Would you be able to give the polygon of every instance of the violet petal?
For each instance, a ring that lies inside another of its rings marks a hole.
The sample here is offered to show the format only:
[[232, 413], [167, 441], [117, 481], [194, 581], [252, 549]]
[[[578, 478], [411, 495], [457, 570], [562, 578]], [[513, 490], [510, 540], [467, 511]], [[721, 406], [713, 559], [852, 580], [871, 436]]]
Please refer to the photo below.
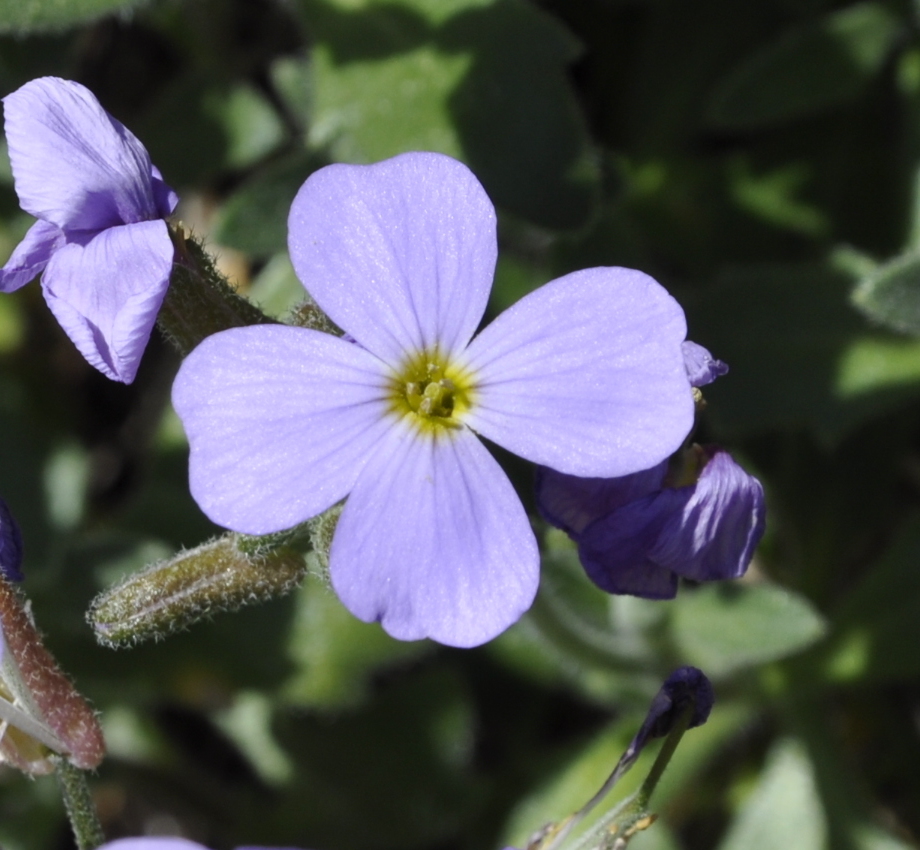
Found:
[[683, 342], [682, 346], [688, 378], [693, 387], [700, 387], [711, 383], [719, 377], [728, 373], [730, 367], [722, 361], [715, 359], [708, 350], [694, 342], [688, 340]]
[[619, 268], [595, 268], [569, 274], [532, 292], [503, 313], [471, 342], [465, 358], [477, 382], [476, 405], [465, 420], [474, 430], [525, 459], [577, 476], [615, 477], [650, 468], [677, 450], [693, 423], [694, 407], [680, 346], [686, 332], [683, 310], [657, 282], [639, 271]]
[[4, 500], [0, 499], [0, 572], [7, 580], [15, 582], [22, 581], [24, 577], [21, 571], [21, 566], [23, 558], [23, 542], [20, 528]]
[[537, 467], [535, 484], [536, 502], [540, 514], [551, 524], [574, 536], [580, 533], [592, 522], [633, 501], [651, 494], [660, 489], [669, 465], [666, 460], [650, 469], [615, 478], [583, 478], [562, 473], [547, 467]]
[[439, 436], [420, 435], [401, 423], [364, 467], [339, 519], [330, 554], [331, 583], [344, 604], [355, 616], [367, 621], [379, 620], [386, 631], [403, 641], [428, 637], [448, 645], [470, 647], [489, 641], [517, 620], [531, 606], [539, 580], [539, 555], [529, 521], [507, 477], [479, 440], [466, 429]]
[[289, 216], [289, 249], [298, 277], [323, 310], [362, 345], [396, 367], [410, 354], [437, 347], [446, 355], [463, 348], [482, 318], [490, 290], [497, 252], [494, 210], [479, 182], [463, 164], [437, 153], [407, 153], [373, 165], [331, 165], [312, 174], [297, 194]]
[[374, 453], [383, 436], [394, 426], [383, 400], [384, 366], [362, 347], [316, 331], [279, 325], [261, 325], [224, 331], [207, 338], [184, 361], [173, 386], [173, 403], [190, 441], [190, 486], [196, 502], [214, 522], [247, 534], [265, 534], [289, 528], [325, 510], [348, 494], [368, 456]]
[[699, 581], [719, 580], [736, 578], [744, 574], [765, 528], [765, 509], [763, 488], [758, 480], [746, 472], [724, 450], [716, 449], [694, 485], [664, 492], [672, 505], [670, 515], [649, 555], [656, 562], [686, 577]]
[[53, 77], [45, 77], [31, 81], [4, 98], [5, 127], [16, 190], [24, 210], [65, 230], [95, 230], [159, 217], [151, 180], [151, 163], [146, 149], [132, 133], [105, 111], [91, 92], [78, 83]]
[[110, 228], [94, 235], [84, 244], [74, 240], [56, 251], [50, 260], [42, 278], [42, 286], [47, 303], [62, 327], [89, 363], [114, 380], [132, 383], [169, 283], [174, 251], [165, 222], [157, 220]]
[[15, 291], [37, 277], [45, 268], [53, 252], [65, 243], [65, 235], [56, 225], [39, 220], [31, 226], [0, 272], [0, 292], [9, 293]]
[[669, 505], [660, 492], [632, 502], [606, 515], [589, 525], [576, 539], [579, 549], [579, 557], [590, 579], [602, 589], [610, 593], [627, 594], [654, 599], [672, 598], [676, 595], [678, 583], [676, 575], [670, 570], [651, 561], [648, 554], [658, 539], [661, 530], [669, 515]]

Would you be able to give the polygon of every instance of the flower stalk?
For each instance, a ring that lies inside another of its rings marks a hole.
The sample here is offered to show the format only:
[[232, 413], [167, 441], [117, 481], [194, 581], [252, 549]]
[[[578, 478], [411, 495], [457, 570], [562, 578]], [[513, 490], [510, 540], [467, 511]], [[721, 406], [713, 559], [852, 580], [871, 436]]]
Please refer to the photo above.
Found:
[[105, 842], [105, 838], [86, 778], [85, 772], [75, 767], [66, 758], [54, 757], [55, 770], [68, 818], [70, 822], [78, 850], [94, 850]]
[[250, 301], [238, 294], [219, 271], [201, 243], [181, 225], [170, 227], [170, 235], [175, 247], [175, 258], [169, 287], [157, 319], [158, 325], [163, 333], [175, 346], [184, 358], [207, 336], [230, 328], [261, 324], [274, 324], [275, 320], [266, 315]]
[[114, 648], [126, 647], [150, 639], [161, 639], [217, 612], [231, 611], [289, 593], [300, 584], [307, 568], [300, 553], [287, 546], [252, 548], [254, 538], [230, 533], [161, 562], [151, 565], [95, 598], [86, 616], [101, 644]]

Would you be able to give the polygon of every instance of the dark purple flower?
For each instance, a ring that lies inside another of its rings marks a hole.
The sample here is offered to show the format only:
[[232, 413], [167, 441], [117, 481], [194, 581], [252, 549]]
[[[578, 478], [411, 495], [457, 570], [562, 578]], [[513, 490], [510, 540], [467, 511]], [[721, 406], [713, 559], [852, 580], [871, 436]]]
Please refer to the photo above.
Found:
[[726, 374], [729, 370], [728, 365], [722, 361], [714, 358], [708, 350], [696, 343], [687, 340], [682, 345], [685, 366], [691, 386], [700, 387], [711, 383], [717, 378]]
[[133, 380], [169, 282], [174, 250], [164, 218], [171, 214], [179, 199], [162, 180], [141, 141], [103, 109], [91, 92], [78, 83], [52, 77], [35, 79], [3, 98], [6, 134], [16, 190], [23, 209], [38, 218], [0, 272], [0, 292], [13, 292], [41, 273], [43, 294], [56, 319], [89, 363], [111, 378], [128, 384]]
[[497, 251], [495, 211], [479, 182], [463, 164], [437, 153], [410, 153], [370, 166], [332, 165], [313, 173], [294, 200], [289, 221], [289, 247], [296, 272], [318, 304], [353, 342], [303, 328], [265, 325], [226, 331], [206, 339], [182, 364], [172, 397], [190, 440], [191, 493], [211, 520], [242, 533], [267, 534], [299, 524], [347, 497], [330, 550], [330, 582], [350, 612], [402, 639], [432, 638], [443, 643], [468, 647], [487, 641], [516, 621], [532, 602], [539, 578], [539, 554], [528, 518], [510, 482], [476, 435], [480, 435], [529, 460], [580, 475], [626, 475], [658, 462], [679, 447], [693, 422], [693, 402], [680, 347], [687, 331], [682, 310], [658, 283], [638, 270], [596, 267], [566, 275], [527, 295], [474, 337], [489, 298]]
[[612, 479], [581, 479], [541, 467], [537, 474], [537, 503], [542, 515], [552, 524], [565, 530], [578, 543], [580, 559], [590, 579], [607, 592], [662, 599], [676, 596], [679, 575], [699, 582], [737, 578], [745, 572], [765, 528], [764, 492], [758, 480], [744, 471], [723, 449], [693, 446], [680, 456], [684, 469], [676, 472], [666, 461], [647, 471]]
[[[582, 478], [539, 466], [536, 475], [537, 508], [547, 521], [566, 532], [578, 543], [580, 560], [590, 578], [605, 591], [657, 599], [672, 598], [676, 595], [679, 575], [699, 582], [735, 578], [745, 572], [765, 528], [765, 506], [762, 486], [718, 446], [692, 446], [674, 457], [642, 471], [615, 478]], [[688, 382], [695, 388], [709, 383], [728, 372], [728, 366], [695, 342], [684, 341], [682, 351]]]
[[0, 498], [0, 572], [7, 580], [16, 582], [22, 581], [24, 577], [21, 571], [21, 565], [23, 557], [23, 546], [21, 532], [18, 524], [4, 501]]

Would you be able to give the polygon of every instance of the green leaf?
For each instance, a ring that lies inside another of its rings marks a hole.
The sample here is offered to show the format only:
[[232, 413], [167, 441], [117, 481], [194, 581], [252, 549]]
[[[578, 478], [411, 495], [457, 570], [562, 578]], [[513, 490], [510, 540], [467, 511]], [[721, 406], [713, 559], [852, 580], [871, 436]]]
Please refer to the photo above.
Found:
[[920, 255], [910, 253], [897, 258], [875, 269], [860, 281], [853, 293], [853, 303], [871, 319], [895, 330], [920, 336]]
[[827, 831], [823, 809], [816, 785], [814, 771], [804, 746], [793, 739], [783, 739], [775, 744], [768, 757], [764, 770], [751, 794], [745, 801], [720, 845], [720, 850], [824, 850]]
[[823, 637], [826, 631], [825, 620], [805, 599], [779, 587], [766, 584], [745, 585], [736, 583], [704, 586], [694, 592], [686, 591], [680, 594], [675, 602], [672, 624], [674, 640], [689, 661], [703, 669], [713, 678], [722, 677], [743, 668], [778, 660], [803, 650]]
[[[578, 51], [572, 39], [553, 19], [520, 0], [455, 0], [439, 3], [422, 0], [388, 3], [377, 0], [302, 0], [305, 22], [316, 42], [309, 71], [313, 91], [309, 144], [330, 152], [334, 160], [369, 163], [411, 150], [435, 150], [467, 161], [498, 205], [547, 228], [574, 228], [584, 223], [594, 207], [598, 178], [586, 126], [567, 80], [567, 67]], [[291, 108], [303, 108], [305, 97], [296, 95]], [[287, 65], [287, 91], [305, 90], [291, 84]]]
[[309, 577], [298, 595], [296, 613], [290, 635], [288, 654], [296, 666], [296, 671], [285, 685], [284, 693], [287, 700], [296, 704], [330, 708], [359, 704], [365, 697], [372, 678], [383, 670], [430, 653], [435, 645], [425, 641], [405, 642], [390, 638], [378, 624], [361, 622], [343, 607], [330, 587], [315, 577]]
[[717, 284], [685, 302], [692, 336], [731, 366], [731, 373], [703, 391], [710, 404], [706, 415], [725, 439], [760, 434], [772, 429], [810, 427], [825, 443], [836, 443], [857, 426], [920, 393], [920, 342], [870, 328], [849, 303], [853, 275], [824, 266], [759, 266], [739, 268], [724, 275]]
[[247, 85], [237, 85], [225, 91], [212, 91], [205, 101], [205, 107], [222, 125], [226, 134], [227, 146], [225, 164], [231, 168], [242, 168], [251, 165], [266, 156], [279, 146], [284, 136], [284, 127], [275, 110], [259, 92]]
[[837, 11], [815, 22], [795, 28], [745, 61], [727, 76], [716, 89], [706, 116], [709, 124], [719, 129], [744, 130], [781, 123], [842, 104], [858, 96], [881, 68], [900, 30], [898, 19], [881, 4], [868, 2]]
[[11, 33], [19, 35], [36, 32], [59, 31], [114, 13], [125, 13], [146, 4], [148, 0], [0, 0], [0, 33]]
[[862, 580], [853, 585], [831, 619], [834, 624], [833, 638], [824, 654], [826, 675], [834, 681], [856, 682], [913, 679], [920, 671], [920, 654], [916, 651], [920, 642], [920, 571], [917, 566], [920, 555], [920, 520], [914, 519], [901, 532], [882, 557], [867, 570]]
[[309, 175], [324, 163], [311, 155], [301, 152], [275, 162], [258, 172], [239, 187], [221, 208], [216, 221], [213, 238], [216, 242], [249, 253], [257, 258], [287, 251], [287, 219], [291, 204], [298, 190]]

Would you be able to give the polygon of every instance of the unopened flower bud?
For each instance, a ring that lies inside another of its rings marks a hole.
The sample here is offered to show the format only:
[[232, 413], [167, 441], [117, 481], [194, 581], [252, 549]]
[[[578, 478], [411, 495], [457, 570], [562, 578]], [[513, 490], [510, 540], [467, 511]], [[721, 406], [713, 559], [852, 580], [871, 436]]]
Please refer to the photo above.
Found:
[[2, 720], [0, 739], [0, 758], [31, 774], [46, 774], [54, 771], [53, 753], [66, 756], [72, 764], [81, 769], [94, 769], [102, 760], [105, 750], [102, 732], [94, 712], [61, 670], [45, 646], [20, 595], [4, 577], [0, 576], [0, 716]]
[[112, 648], [125, 647], [151, 638], [161, 639], [217, 612], [231, 611], [289, 593], [300, 584], [306, 569], [302, 555], [288, 547], [252, 551], [246, 544], [253, 539], [231, 533], [148, 567], [97, 597], [92, 604], [87, 616], [99, 642]]

